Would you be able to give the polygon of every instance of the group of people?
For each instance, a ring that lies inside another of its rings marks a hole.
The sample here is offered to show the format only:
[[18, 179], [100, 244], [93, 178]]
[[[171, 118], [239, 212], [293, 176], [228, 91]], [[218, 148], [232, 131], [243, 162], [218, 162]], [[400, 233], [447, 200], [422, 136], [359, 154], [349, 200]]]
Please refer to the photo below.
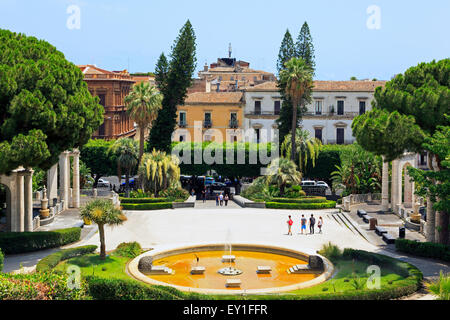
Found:
[[220, 195], [218, 194], [215, 195], [216, 202], [216, 206], [223, 206], [225, 203], [225, 206], [227, 206], [229, 199], [229, 198], [228, 194], [226, 194], [220, 193]]
[[[314, 234], [315, 232], [314, 228], [316, 224], [316, 220], [313, 214], [310, 215], [309, 221], [306, 219], [304, 214], [302, 214], [300, 221], [300, 228], [301, 234], [304, 234], [304, 230], [306, 235], [306, 227], [308, 222], [309, 226], [310, 234]], [[294, 223], [290, 215], [289, 214], [287, 223], [288, 227], [288, 235], [292, 235], [292, 227]], [[319, 232], [317, 233], [321, 234], [322, 233], [323, 221], [322, 217], [320, 216], [317, 223], [317, 227], [319, 228]]]

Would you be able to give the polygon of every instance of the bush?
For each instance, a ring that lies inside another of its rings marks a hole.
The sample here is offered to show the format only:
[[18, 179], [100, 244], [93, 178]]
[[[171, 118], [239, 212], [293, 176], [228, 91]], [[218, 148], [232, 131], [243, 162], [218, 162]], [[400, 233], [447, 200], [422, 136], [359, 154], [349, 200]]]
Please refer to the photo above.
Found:
[[403, 252], [408, 253], [419, 256], [424, 257], [437, 259], [445, 261], [450, 261], [450, 246], [442, 244], [427, 242], [418, 242], [410, 240], [404, 239], [397, 239], [395, 243], [396, 250]]
[[3, 267], [4, 257], [1, 249], [0, 252], [0, 273], [3, 269]]
[[338, 246], [334, 245], [330, 242], [328, 243], [323, 245], [321, 249], [317, 252], [330, 260], [330, 261], [334, 262], [341, 258], [342, 258], [342, 252]]
[[98, 247], [95, 245], [86, 245], [88, 246], [83, 246], [72, 248], [62, 250], [49, 255], [38, 262], [36, 266], [36, 272], [45, 272], [50, 271], [60, 263], [60, 262], [74, 257], [83, 255], [94, 252]]
[[288, 203], [270, 202], [266, 202], [266, 208], [277, 209], [285, 209], [296, 210], [307, 209], [314, 210], [330, 208], [335, 208], [337, 202], [333, 201], [327, 201], [323, 203]]
[[272, 200], [273, 202], [282, 203], [324, 203], [328, 200], [324, 197], [306, 197], [302, 198], [293, 199], [279, 198], [273, 198]]
[[172, 187], [167, 189], [160, 192], [160, 196], [167, 198], [167, 201], [172, 201], [179, 200], [186, 201], [189, 197], [189, 192], [182, 188], [178, 187]]
[[15, 275], [4, 273], [0, 273], [0, 300], [76, 300], [87, 299], [87, 287], [85, 282], [81, 281], [80, 285], [81, 285], [80, 289], [71, 289], [67, 284], [69, 283], [67, 274], [63, 274], [52, 272], [36, 272], [38, 273], [26, 274], [19, 274]]
[[429, 291], [434, 295], [439, 297], [439, 300], [450, 300], [450, 274], [444, 275], [442, 271], [441, 270], [439, 279], [437, 281], [429, 282], [426, 285]]
[[307, 195], [306, 194], [301, 188], [302, 187], [297, 185], [295, 186], [291, 186], [291, 187], [286, 189], [284, 196], [286, 198], [299, 198]]
[[146, 203], [130, 204], [124, 203], [126, 204], [121, 204], [122, 209], [125, 210], [150, 210], [167, 209], [172, 208], [172, 203], [170, 202], [162, 202], [160, 203]]
[[71, 243], [79, 241], [81, 236], [81, 228], [76, 227], [74, 228], [61, 229], [52, 231], [30, 232], [12, 232], [0, 233], [0, 249], [6, 254], [13, 254], [22, 253], [62, 246]]
[[126, 204], [131, 203], [129, 204], [148, 203], [154, 203], [169, 202], [167, 198], [119, 198], [121, 204]]
[[128, 243], [124, 242], [124, 243], [119, 244], [115, 251], [114, 251], [113, 255], [119, 256], [121, 257], [134, 258], [141, 254], [142, 250], [141, 245], [137, 242], [132, 242]]

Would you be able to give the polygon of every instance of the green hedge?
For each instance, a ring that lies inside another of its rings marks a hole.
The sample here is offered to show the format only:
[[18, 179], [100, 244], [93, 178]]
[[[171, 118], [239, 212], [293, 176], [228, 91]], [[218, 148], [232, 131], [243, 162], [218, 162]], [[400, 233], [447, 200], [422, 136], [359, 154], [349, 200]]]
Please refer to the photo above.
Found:
[[157, 203], [168, 202], [167, 199], [168, 198], [121, 198], [123, 197], [119, 198], [119, 199], [121, 203], [139, 204], [142, 203]]
[[324, 197], [306, 197], [304, 198], [293, 199], [287, 198], [273, 198], [271, 202], [284, 203], [324, 203], [328, 200]]
[[51, 271], [55, 267], [56, 267], [59, 262], [78, 256], [94, 252], [98, 247], [95, 245], [86, 245], [88, 246], [83, 246], [72, 248], [62, 250], [49, 255], [38, 262], [36, 266], [36, 272], [42, 272]]
[[137, 242], [132, 242], [128, 243], [124, 242], [120, 244], [119, 244], [115, 250], [114, 249], [113, 255], [119, 256], [121, 257], [134, 258], [141, 254], [142, 253], [142, 249], [141, 245]]
[[0, 273], [3, 269], [3, 267], [4, 257], [1, 249], [0, 252]]
[[404, 239], [397, 239], [395, 243], [396, 250], [403, 252], [412, 254], [418, 256], [437, 259], [445, 261], [450, 261], [450, 246], [442, 244], [427, 242], [418, 242], [410, 240]]
[[335, 208], [337, 202], [333, 201], [327, 201], [323, 203], [288, 203], [270, 202], [266, 202], [266, 208], [275, 209], [291, 209], [289, 210], [308, 209], [313, 210], [320, 209]]
[[121, 204], [122, 209], [125, 210], [152, 210], [165, 209], [172, 208], [172, 203], [170, 202], [162, 202], [158, 203], [141, 203], [133, 204], [129, 203]]
[[76, 227], [74, 228], [61, 229], [52, 231], [28, 232], [12, 232], [0, 233], [0, 249], [6, 254], [13, 254], [22, 253], [62, 246], [71, 243], [79, 241], [81, 236], [81, 228]]

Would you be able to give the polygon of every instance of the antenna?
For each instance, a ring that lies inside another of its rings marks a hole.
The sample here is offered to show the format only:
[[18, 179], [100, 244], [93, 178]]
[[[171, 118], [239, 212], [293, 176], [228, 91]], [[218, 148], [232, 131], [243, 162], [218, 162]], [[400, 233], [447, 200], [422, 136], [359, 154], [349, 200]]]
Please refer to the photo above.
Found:
[[229, 58], [231, 58], [232, 52], [232, 47], [230, 42], [229, 44]]

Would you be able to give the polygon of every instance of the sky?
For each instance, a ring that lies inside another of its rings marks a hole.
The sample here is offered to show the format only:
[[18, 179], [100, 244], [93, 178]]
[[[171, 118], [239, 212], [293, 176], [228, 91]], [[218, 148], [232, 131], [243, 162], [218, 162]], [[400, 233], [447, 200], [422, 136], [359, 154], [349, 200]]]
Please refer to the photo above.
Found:
[[159, 56], [163, 52], [167, 55], [183, 24], [189, 19], [196, 33], [197, 55], [197, 71], [221, 57], [228, 57], [228, 44], [232, 44], [232, 56], [250, 63], [251, 68], [275, 73], [279, 47], [287, 28], [296, 39], [304, 21], [308, 22], [315, 47], [316, 63], [316, 80], [347, 80], [351, 77], [386, 80], [412, 66], [435, 59], [439, 60], [450, 56], [450, 0], [339, 0], [271, 0], [231, 0], [227, 1], [179, 0], [0, 0], [0, 28], [31, 35], [49, 42], [66, 55], [67, 59], [76, 64], [93, 64], [108, 70], [120, 70], [127, 69], [131, 72], [152, 72]]

